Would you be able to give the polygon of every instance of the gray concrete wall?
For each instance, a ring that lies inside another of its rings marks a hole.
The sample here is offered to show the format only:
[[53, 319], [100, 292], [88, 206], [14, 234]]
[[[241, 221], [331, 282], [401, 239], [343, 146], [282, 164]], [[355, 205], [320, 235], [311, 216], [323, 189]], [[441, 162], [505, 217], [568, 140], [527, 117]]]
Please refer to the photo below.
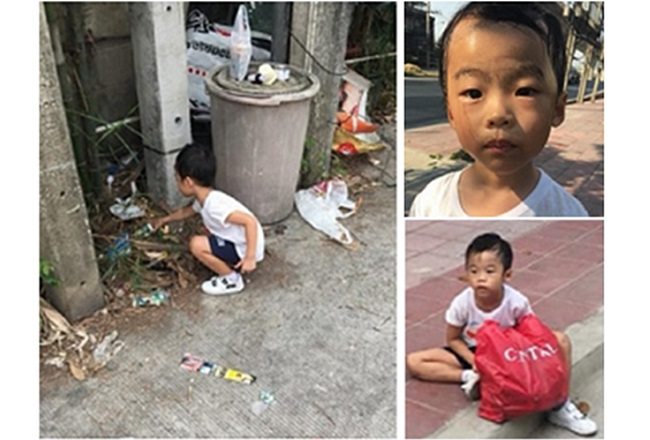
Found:
[[[66, 19], [56, 25], [72, 27], [74, 31], [64, 30], [60, 33], [72, 40], [67, 42], [68, 46], [74, 44], [73, 50], [85, 53], [81, 60], [86, 62], [79, 72], [87, 75], [81, 79], [89, 103], [95, 116], [110, 122], [123, 119], [137, 103], [129, 22], [128, 7], [127, 3], [87, 3], [69, 4], [64, 7], [67, 12]], [[138, 138], [130, 138], [129, 141], [138, 142]]]
[[302, 178], [302, 185], [307, 186], [319, 180], [325, 175], [329, 173], [330, 165], [331, 145], [336, 121], [335, 116], [338, 105], [338, 92], [345, 67], [344, 63], [348, 32], [355, 4], [347, 2], [328, 3], [324, 2], [298, 2], [293, 4], [292, 32], [328, 72], [323, 69], [292, 39], [290, 43], [290, 63], [302, 67], [318, 76], [321, 86], [319, 93], [313, 98], [310, 113], [310, 120], [307, 133], [307, 145], [304, 157], [309, 165], [309, 171]]
[[57, 286], [48, 288], [47, 295], [49, 301], [69, 319], [73, 321], [90, 314], [103, 306], [103, 298], [86, 209], [73, 155], [53, 54], [51, 40], [42, 2], [40, 8], [40, 127], [40, 257], [52, 263], [59, 282]]
[[173, 165], [176, 154], [183, 146], [191, 141], [190, 118], [189, 113], [186, 50], [185, 45], [184, 14], [182, 3], [131, 3], [129, 7], [137, 91], [142, 132], [144, 139], [148, 189], [154, 200], [171, 208], [176, 208], [187, 202], [176, 188]]
[[84, 27], [89, 34], [87, 40], [91, 46], [90, 52], [93, 72], [94, 94], [93, 98], [96, 103], [99, 114], [107, 121], [112, 121], [124, 118], [127, 114], [137, 103], [137, 99], [128, 13], [128, 5], [124, 3], [84, 3], [80, 6], [82, 10]]

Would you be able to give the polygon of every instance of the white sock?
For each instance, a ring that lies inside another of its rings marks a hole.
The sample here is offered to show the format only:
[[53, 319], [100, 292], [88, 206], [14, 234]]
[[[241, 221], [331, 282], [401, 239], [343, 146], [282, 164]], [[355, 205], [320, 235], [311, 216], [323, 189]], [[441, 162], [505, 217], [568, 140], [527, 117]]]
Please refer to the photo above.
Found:
[[233, 283], [237, 282], [240, 276], [239, 272], [233, 271], [223, 277], [229, 282]]
[[466, 370], [462, 370], [461, 376], [461, 380], [463, 383], [467, 382], [471, 374], [473, 374], [473, 370], [469, 369], [464, 369]]

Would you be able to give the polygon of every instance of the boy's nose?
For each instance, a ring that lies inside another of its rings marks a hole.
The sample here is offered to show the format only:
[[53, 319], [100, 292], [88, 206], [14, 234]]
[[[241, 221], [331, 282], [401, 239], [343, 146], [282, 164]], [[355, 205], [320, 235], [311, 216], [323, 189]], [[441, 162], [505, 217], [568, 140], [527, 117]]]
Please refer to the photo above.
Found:
[[488, 110], [486, 123], [488, 128], [494, 129], [507, 127], [512, 124], [512, 115], [507, 105], [501, 97], [492, 97]]

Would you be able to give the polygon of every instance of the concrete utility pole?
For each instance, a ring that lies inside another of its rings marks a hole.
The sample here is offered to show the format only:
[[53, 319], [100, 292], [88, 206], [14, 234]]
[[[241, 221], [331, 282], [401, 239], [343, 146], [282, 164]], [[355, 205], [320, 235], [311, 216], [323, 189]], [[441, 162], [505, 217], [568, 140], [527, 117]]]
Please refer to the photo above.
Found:
[[604, 58], [604, 50], [601, 48], [600, 56], [595, 71], [596, 72], [592, 89], [591, 102], [595, 102], [598, 94], [598, 89], [600, 84], [602, 73]]
[[[345, 67], [344, 63], [348, 32], [355, 6], [349, 2], [297, 2], [293, 4], [292, 33], [319, 62], [316, 63], [293, 38], [290, 43], [290, 63], [313, 73], [319, 78], [321, 85], [319, 93], [313, 98], [307, 135], [307, 145], [304, 157], [309, 168], [301, 181], [304, 186], [309, 186], [329, 174], [331, 149], [335, 124], [335, 116], [338, 105], [338, 93]], [[324, 66], [328, 72], [317, 64]]]
[[86, 210], [72, 149], [54, 57], [51, 40], [43, 3], [40, 6], [40, 169], [40, 256], [53, 265], [55, 274], [59, 281], [57, 286], [49, 286], [46, 293], [48, 300], [71, 321], [84, 317], [103, 307], [104, 302]]
[[141, 125], [145, 148], [145, 160], [148, 190], [153, 199], [157, 202], [172, 209], [178, 208], [186, 201], [178, 191], [176, 186], [173, 167], [176, 155], [183, 146], [191, 141], [191, 131], [189, 111], [184, 19], [184, 15], [182, 3], [137, 2], [129, 4], [132, 43], [134, 54], [134, 64]]
[[586, 90], [586, 86], [590, 76], [592, 72], [592, 68], [593, 46], [588, 44], [586, 51], [583, 61], [581, 78], [578, 91], [577, 100], [578, 103], [582, 103], [584, 100]]

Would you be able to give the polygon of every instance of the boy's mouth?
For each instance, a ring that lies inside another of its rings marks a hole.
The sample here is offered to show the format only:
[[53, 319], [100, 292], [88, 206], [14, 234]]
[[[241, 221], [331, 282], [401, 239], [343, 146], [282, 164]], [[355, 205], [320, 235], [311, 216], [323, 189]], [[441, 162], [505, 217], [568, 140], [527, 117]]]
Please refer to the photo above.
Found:
[[513, 149], [516, 148], [514, 144], [507, 140], [501, 139], [493, 139], [484, 145], [484, 149], [490, 152], [497, 154], [504, 154]]

